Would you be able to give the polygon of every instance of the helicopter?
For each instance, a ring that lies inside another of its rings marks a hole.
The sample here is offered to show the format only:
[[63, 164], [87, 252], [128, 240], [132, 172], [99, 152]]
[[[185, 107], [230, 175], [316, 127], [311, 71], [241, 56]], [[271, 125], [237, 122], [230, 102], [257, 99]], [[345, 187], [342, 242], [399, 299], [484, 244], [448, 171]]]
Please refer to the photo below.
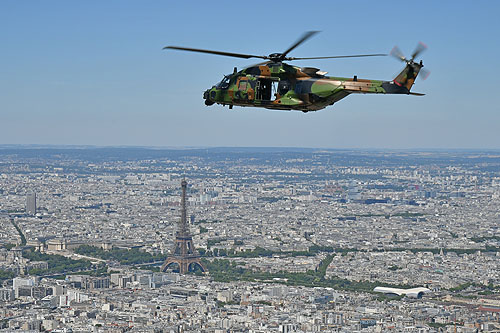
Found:
[[306, 112], [320, 110], [335, 103], [351, 94], [357, 93], [366, 94], [370, 93], [379, 94], [403, 94], [421, 96], [425, 94], [410, 91], [420, 71], [426, 78], [428, 71], [424, 73], [422, 60], [416, 63], [415, 58], [427, 48], [422, 42], [418, 44], [410, 59], [406, 58], [397, 46], [389, 53], [407, 65], [392, 81], [359, 79], [356, 75], [350, 78], [325, 76], [328, 73], [314, 67], [300, 67], [289, 65], [285, 61], [368, 57], [387, 56], [387, 54], [368, 54], [314, 57], [288, 57], [290, 52], [319, 31], [310, 31], [304, 33], [298, 40], [285, 51], [281, 53], [274, 53], [264, 56], [191, 48], [175, 46], [166, 46], [165, 49], [204, 53], [245, 59], [258, 58], [267, 61], [239, 70], [235, 67], [232, 73], [224, 76], [220, 82], [205, 91], [203, 95], [206, 105], [220, 104], [231, 109], [235, 106], [246, 107], [256, 107], [279, 110], [296, 110]]

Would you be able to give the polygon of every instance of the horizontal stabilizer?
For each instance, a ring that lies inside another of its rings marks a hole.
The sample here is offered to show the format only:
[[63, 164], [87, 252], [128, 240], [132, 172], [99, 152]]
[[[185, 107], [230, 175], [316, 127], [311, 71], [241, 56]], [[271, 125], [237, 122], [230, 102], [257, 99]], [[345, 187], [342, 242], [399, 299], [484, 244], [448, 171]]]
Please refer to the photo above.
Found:
[[409, 92], [410, 95], [420, 96], [424, 96], [426, 94], [423, 93]]

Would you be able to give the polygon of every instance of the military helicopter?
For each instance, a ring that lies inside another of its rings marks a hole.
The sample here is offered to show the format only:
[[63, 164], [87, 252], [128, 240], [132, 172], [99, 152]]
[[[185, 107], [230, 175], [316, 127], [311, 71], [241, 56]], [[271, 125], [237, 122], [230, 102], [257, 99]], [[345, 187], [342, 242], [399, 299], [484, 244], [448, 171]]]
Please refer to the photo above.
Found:
[[308, 31], [285, 51], [264, 56], [173, 46], [167, 46], [162, 49], [179, 50], [212, 54], [246, 59], [253, 58], [259, 58], [267, 61], [237, 71], [236, 66], [232, 74], [225, 75], [221, 81], [203, 93], [203, 97], [207, 106], [217, 103], [232, 109], [233, 106], [250, 107], [257, 107], [280, 110], [296, 110], [306, 112], [320, 110], [354, 93], [397, 94], [405, 94], [421, 96], [425, 94], [410, 92], [410, 90], [423, 66], [423, 61], [415, 62], [415, 58], [428, 47], [420, 42], [409, 60], [404, 56], [398, 47], [394, 47], [390, 54], [406, 64], [405, 68], [391, 81], [359, 79], [356, 75], [350, 78], [325, 76], [328, 73], [313, 67], [298, 67], [287, 64], [284, 61], [384, 56], [388, 54], [369, 54], [317, 57], [289, 57], [287, 54], [319, 31]]

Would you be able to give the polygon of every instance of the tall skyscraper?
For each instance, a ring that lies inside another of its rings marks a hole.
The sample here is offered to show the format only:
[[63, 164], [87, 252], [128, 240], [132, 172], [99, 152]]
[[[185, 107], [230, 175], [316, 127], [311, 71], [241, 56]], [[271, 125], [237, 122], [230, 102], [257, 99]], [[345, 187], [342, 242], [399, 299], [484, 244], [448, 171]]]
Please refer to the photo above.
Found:
[[26, 213], [31, 215], [35, 215], [37, 210], [36, 195], [35, 191], [31, 193], [28, 193], [26, 197]]

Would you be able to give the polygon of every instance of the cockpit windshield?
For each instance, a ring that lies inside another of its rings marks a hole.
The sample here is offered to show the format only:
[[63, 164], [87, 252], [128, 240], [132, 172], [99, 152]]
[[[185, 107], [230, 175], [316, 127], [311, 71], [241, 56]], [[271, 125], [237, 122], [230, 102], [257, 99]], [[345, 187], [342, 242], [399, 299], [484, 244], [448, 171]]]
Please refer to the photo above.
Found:
[[223, 79], [216, 85], [216, 88], [223, 89], [227, 89], [229, 86], [230, 80], [232, 76], [230, 73], [229, 75], [225, 75]]

